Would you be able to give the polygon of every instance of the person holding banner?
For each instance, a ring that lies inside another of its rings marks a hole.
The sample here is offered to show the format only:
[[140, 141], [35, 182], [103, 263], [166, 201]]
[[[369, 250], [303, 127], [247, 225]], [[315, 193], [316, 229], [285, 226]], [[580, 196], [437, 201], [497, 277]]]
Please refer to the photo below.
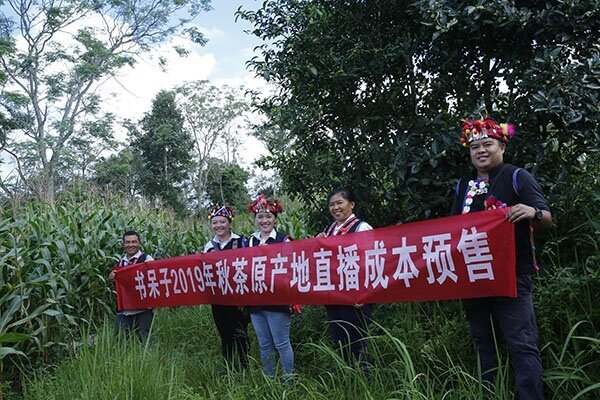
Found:
[[491, 297], [463, 301], [471, 335], [481, 364], [482, 380], [488, 384], [494, 381], [497, 365], [495, 336], [502, 337], [508, 349], [515, 378], [516, 398], [520, 400], [543, 399], [542, 363], [538, 346], [538, 333], [532, 298], [533, 285], [531, 274], [537, 270], [532, 239], [532, 230], [552, 226], [551, 213], [537, 181], [525, 170], [503, 162], [503, 157], [507, 144], [514, 134], [514, 127], [504, 124], [500, 125], [490, 118], [479, 120], [467, 120], [463, 122], [460, 141], [469, 150], [471, 162], [475, 170], [471, 176], [458, 180], [452, 213], [456, 215], [497, 208], [510, 207], [507, 217], [515, 226], [517, 279], [517, 298]]
[[[131, 310], [121, 311], [117, 313], [117, 327], [124, 332], [135, 331], [141, 340], [144, 341], [148, 338], [154, 315], [152, 309], [143, 309], [139, 310]], [[141, 239], [139, 233], [133, 230], [129, 230], [124, 233], [122, 237], [122, 246], [125, 253], [122, 257], [118, 265], [109, 273], [109, 278], [112, 282], [115, 278], [115, 269], [124, 267], [129, 265], [141, 263], [148, 261], [153, 261], [152, 257], [144, 253], [140, 250], [141, 244]]]
[[[326, 308], [331, 338], [335, 345], [341, 349], [343, 358], [349, 363], [355, 360], [364, 366], [368, 366], [367, 345], [366, 337], [368, 330], [368, 326], [371, 319], [372, 309], [372, 304], [358, 304], [354, 305], [327, 305]], [[328, 195], [328, 205], [329, 211], [334, 220], [323, 232], [319, 233], [316, 237], [327, 237], [371, 230], [374, 229], [367, 223], [357, 218], [353, 211], [356, 205], [356, 200], [353, 193], [348, 188], [338, 188]]]
[[[240, 367], [244, 368], [248, 365], [248, 360], [247, 356], [249, 344], [248, 340], [247, 327], [249, 320], [247, 315], [241, 307], [212, 304], [212, 313], [215, 324], [221, 340], [222, 353], [226, 361], [234, 367]], [[213, 231], [215, 235], [204, 247], [203, 252], [222, 251], [239, 248], [248, 247], [248, 241], [242, 236], [238, 235], [231, 230], [231, 224], [234, 214], [232, 209], [226, 206], [215, 206], [210, 212], [208, 216]]]
[[[274, 354], [277, 349], [284, 376], [289, 376], [293, 374], [294, 362], [294, 355], [290, 340], [290, 325], [291, 321], [290, 306], [282, 305], [271, 305], [267, 306], [249, 306], [251, 321], [258, 340], [261, 361], [264, 374], [270, 377], [275, 377], [275, 361]], [[258, 230], [252, 234], [249, 240], [249, 247], [268, 245], [274, 243], [289, 242], [290, 238], [285, 234], [277, 231], [275, 227], [278, 214], [284, 211], [280, 201], [267, 199], [264, 195], [260, 194], [247, 208], [255, 215], [255, 222]]]

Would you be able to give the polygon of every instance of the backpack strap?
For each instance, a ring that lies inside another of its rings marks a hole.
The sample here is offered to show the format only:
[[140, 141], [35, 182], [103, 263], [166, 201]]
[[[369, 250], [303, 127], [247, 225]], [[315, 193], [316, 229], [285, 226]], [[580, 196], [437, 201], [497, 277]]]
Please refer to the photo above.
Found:
[[288, 235], [285, 234], [277, 231], [275, 241], [278, 242], [284, 242], [285, 240], [289, 238]]
[[461, 215], [463, 209], [465, 205], [466, 196], [468, 183], [470, 179], [465, 177], [462, 177], [458, 179], [455, 189], [455, 204], [456, 210], [451, 210], [457, 213], [457, 215]]
[[522, 168], [517, 168], [513, 171], [512, 178], [512, 186], [514, 191], [517, 196], [519, 196], [518, 174]]
[[457, 205], [457, 207], [460, 207], [461, 211], [464, 204], [464, 199], [461, 201], [460, 197], [459, 199], [460, 193], [460, 187], [462, 182], [462, 178], [459, 178], [456, 185], [455, 190], [455, 202]]

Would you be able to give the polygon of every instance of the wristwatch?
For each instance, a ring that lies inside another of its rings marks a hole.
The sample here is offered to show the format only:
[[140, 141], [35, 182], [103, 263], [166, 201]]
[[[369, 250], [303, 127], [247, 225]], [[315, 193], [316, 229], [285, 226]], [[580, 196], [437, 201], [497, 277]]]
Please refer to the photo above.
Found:
[[534, 220], [538, 222], [541, 222], [543, 218], [543, 211], [541, 209], [537, 208], [535, 208]]

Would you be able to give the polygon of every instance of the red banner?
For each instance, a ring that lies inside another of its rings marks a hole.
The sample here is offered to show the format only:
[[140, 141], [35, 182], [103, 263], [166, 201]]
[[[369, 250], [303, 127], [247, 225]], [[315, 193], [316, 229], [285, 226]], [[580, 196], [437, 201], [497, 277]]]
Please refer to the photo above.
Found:
[[164, 259], [116, 269], [117, 304], [119, 310], [206, 304], [247, 305], [329, 304], [357, 304], [439, 300], [496, 296], [516, 297], [515, 241], [513, 225], [506, 220], [507, 208], [393, 226], [368, 231], [326, 238], [314, 238], [270, 245]]

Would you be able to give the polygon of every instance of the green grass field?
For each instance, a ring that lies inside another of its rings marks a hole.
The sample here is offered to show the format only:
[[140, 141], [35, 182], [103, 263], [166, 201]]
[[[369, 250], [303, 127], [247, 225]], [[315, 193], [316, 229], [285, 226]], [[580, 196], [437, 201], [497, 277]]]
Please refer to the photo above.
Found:
[[[478, 384], [476, 362], [466, 338], [466, 323], [460, 321], [458, 304], [423, 304], [381, 305], [375, 316], [388, 326], [375, 326], [370, 341], [370, 351], [375, 365], [366, 375], [358, 367], [345, 364], [327, 341], [323, 310], [318, 307], [307, 309], [293, 320], [293, 343], [296, 356], [297, 373], [292, 381], [271, 380], [262, 375], [258, 361], [258, 352], [255, 339], [251, 346], [251, 365], [246, 371], [230, 371], [222, 361], [218, 340], [208, 306], [158, 310], [150, 342], [144, 346], [135, 339], [119, 337], [115, 332], [111, 321], [107, 321], [95, 335], [86, 335], [89, 341], [55, 368], [49, 368], [28, 378], [25, 384], [23, 398], [28, 400], [177, 399], [481, 399], [512, 399], [509, 370], [506, 359], [502, 359], [496, 387], [487, 392]], [[597, 339], [577, 337], [576, 333], [562, 344], [546, 344], [543, 357], [550, 367], [546, 372], [546, 381], [552, 399], [595, 399], [600, 385], [596, 382], [598, 365], [586, 365], [583, 360], [593, 352], [597, 355], [600, 343]], [[575, 347], [584, 352], [578, 356]], [[390, 317], [399, 318], [404, 318], [395, 322]], [[441, 328], [431, 330], [432, 325]]]

